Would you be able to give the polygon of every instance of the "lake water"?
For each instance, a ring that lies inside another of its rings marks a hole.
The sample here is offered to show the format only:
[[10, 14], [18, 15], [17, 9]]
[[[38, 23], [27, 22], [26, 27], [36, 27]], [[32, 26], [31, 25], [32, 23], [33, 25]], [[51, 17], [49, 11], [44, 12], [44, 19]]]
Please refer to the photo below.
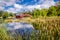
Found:
[[32, 24], [29, 24], [25, 22], [13, 22], [9, 23], [6, 23], [5, 25], [7, 29], [7, 31], [11, 32], [11, 33], [15, 32], [14, 33], [16, 32], [17, 34], [17, 32], [21, 34], [22, 35], [25, 33], [30, 34], [33, 29], [34, 31], [34, 28]]
[[35, 30], [32, 24], [29, 24], [25, 22], [13, 22], [9, 23], [5, 23], [5, 26], [7, 29], [8, 34], [12, 36], [16, 37], [16, 35], [18, 35], [22, 36], [23, 39], [25, 39], [24, 36], [25, 38], [28, 34], [27, 40], [28, 40], [33, 31], [35, 32], [33, 33], [37, 33], [37, 30]]
[[7, 23], [5, 24], [7, 28], [7, 30], [11, 30], [22, 29], [34, 29], [34, 28], [32, 24], [29, 24], [25, 22], [10, 22], [12, 23]]

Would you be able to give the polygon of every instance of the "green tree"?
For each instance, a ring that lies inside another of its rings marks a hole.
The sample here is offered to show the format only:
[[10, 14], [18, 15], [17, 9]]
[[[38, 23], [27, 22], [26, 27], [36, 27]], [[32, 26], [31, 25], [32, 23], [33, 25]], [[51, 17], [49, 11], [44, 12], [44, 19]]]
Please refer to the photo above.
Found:
[[3, 12], [3, 19], [6, 19], [8, 16], [8, 12]]
[[47, 16], [48, 10], [47, 9], [44, 9], [40, 10], [40, 16], [45, 16], [43, 17]]
[[47, 16], [57, 16], [57, 10], [55, 6], [51, 6], [48, 11]]
[[3, 12], [4, 11], [0, 11], [0, 18], [2, 16]]
[[13, 17], [15, 15], [13, 13], [9, 13], [9, 16]]
[[40, 15], [40, 10], [38, 9], [34, 9], [36, 10], [32, 11], [32, 13], [31, 13], [34, 18], [38, 18]]
[[60, 16], [60, 6], [58, 6], [60, 5], [56, 6], [58, 16]]

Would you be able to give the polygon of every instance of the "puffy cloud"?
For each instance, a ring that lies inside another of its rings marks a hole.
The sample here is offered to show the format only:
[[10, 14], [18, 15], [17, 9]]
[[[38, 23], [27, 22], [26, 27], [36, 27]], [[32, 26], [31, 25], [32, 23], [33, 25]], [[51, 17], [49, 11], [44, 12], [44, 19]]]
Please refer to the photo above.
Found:
[[4, 7], [0, 7], [0, 10], [4, 10]]
[[5, 4], [0, 1], [0, 6], [5, 6]]
[[14, 8], [16, 7], [12, 8], [13, 7], [10, 8], [4, 11], [6, 11], [16, 13], [17, 12], [21, 12], [21, 9], [19, 8]]
[[52, 0], [48, 1], [45, 1], [42, 5], [41, 3], [41, 8], [49, 8], [50, 6], [54, 6], [55, 4], [56, 3]]
[[[21, 11], [21, 9], [27, 11], [31, 10], [29, 11], [31, 11], [35, 9], [36, 8], [37, 9], [48, 8], [53, 5], [55, 5], [55, 4], [54, 0], [39, 0], [39, 2], [38, 2], [34, 5], [27, 5], [27, 7], [24, 3], [24, 5], [15, 4], [15, 8], [19, 8], [16, 10], [20, 9]], [[38, 0], [33, 0], [36, 1]]]
[[21, 2], [25, 0], [0, 0], [0, 10], [4, 10], [4, 6], [9, 6], [13, 5], [14, 7], [9, 8], [5, 11], [12, 12], [19, 12], [24, 10], [28, 11], [29, 9], [30, 11], [35, 9], [36, 8], [37, 9], [48, 8], [53, 5], [55, 5], [55, 4], [54, 0], [40, 0], [37, 2], [36, 3], [37, 0], [32, 0], [36, 2], [35, 4], [33, 5], [27, 5], [28, 3], [23, 5], [21, 4], [16, 4], [16, 2]]
[[32, 9], [36, 8], [39, 9], [40, 7], [40, 5], [28, 5], [27, 7], [28, 9]]
[[6, 10], [9, 12], [14, 12], [12, 13], [18, 12], [22, 12], [23, 10], [28, 11], [30, 10], [31, 11], [35, 9], [36, 8], [37, 9], [41, 9], [40, 6], [41, 5], [29, 5], [25, 6], [17, 4], [16, 5], [15, 3], [14, 8], [10, 8]]
[[[40, 0], [39, 2], [34, 5], [28, 5], [23, 9], [27, 10], [31, 10], [30, 11], [35, 9], [36, 8], [37, 9], [48, 8], [53, 5], [54, 7], [55, 3], [53, 0]], [[35, 1], [36, 1], [37, 0], [35, 0]]]
[[14, 7], [18, 9], [24, 8], [23, 7], [23, 5], [15, 4], [14, 3]]
[[27, 11], [31, 10], [29, 11], [31, 11], [35, 9], [41, 9], [40, 6], [41, 5], [28, 5], [27, 7], [26, 5], [24, 9]]
[[10, 8], [5, 11], [16, 13], [14, 12], [16, 12], [14, 8]]
[[1, 5], [2, 4], [7, 4], [4, 6], [9, 6], [14, 4], [15, 2], [16, 4], [16, 0], [0, 0]]

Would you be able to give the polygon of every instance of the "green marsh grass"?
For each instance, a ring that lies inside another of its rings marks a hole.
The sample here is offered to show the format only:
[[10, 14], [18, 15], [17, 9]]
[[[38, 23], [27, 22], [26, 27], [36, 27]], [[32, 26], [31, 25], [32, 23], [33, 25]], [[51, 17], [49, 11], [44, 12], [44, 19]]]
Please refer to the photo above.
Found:
[[[30, 39], [26, 39], [29, 37], [27, 36], [24, 38], [27, 40], [56, 40], [60, 40], [60, 17], [40, 17], [42, 18], [38, 18], [27, 21], [29, 22], [34, 26], [35, 30], [38, 30], [37, 34], [36, 32], [35, 34], [33, 30], [29, 38]], [[16, 36], [18, 37], [9, 36], [6, 31], [6, 29], [2, 26], [0, 26], [0, 40], [23, 40], [21, 36], [19, 35]], [[33, 20], [35, 21], [32, 21]]]

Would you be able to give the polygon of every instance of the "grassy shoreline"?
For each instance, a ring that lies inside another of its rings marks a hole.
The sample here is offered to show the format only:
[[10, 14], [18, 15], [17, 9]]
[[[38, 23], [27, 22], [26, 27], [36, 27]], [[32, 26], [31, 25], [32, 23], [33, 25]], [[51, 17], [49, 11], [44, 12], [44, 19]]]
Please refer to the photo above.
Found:
[[[33, 32], [32, 33], [33, 35], [30, 36], [30, 40], [60, 40], [60, 17], [40, 17], [40, 18], [35, 18], [35, 19], [32, 18], [32, 19], [26, 19], [24, 18], [23, 20], [20, 20], [20, 21], [24, 21], [25, 22], [31, 23], [37, 31], [38, 30], [38, 33], [36, 35], [35, 34], [33, 34]], [[6, 31], [1, 31], [5, 29], [2, 29], [0, 30], [0, 35], [4, 35], [4, 36], [0, 36], [0, 37], [2, 40], [8, 40], [9, 39], [9, 40], [23, 40], [20, 38], [20, 36], [18, 36], [15, 38], [14, 37], [10, 37], [6, 32]], [[6, 34], [5, 36], [4, 34]], [[1, 33], [4, 33], [4, 34]], [[25, 20], [24, 19], [25, 19]]]

